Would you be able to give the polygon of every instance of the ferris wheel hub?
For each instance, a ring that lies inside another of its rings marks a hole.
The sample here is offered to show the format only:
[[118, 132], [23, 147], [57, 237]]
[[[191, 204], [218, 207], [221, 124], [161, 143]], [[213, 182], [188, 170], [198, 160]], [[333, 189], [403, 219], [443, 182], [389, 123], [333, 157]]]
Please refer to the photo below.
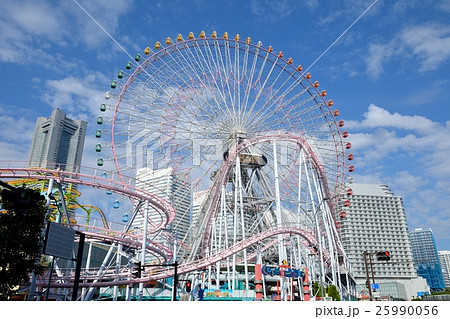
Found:
[[247, 133], [246, 129], [240, 126], [236, 126], [232, 128], [228, 139], [229, 148], [233, 148], [232, 147], [237, 145], [247, 138]]

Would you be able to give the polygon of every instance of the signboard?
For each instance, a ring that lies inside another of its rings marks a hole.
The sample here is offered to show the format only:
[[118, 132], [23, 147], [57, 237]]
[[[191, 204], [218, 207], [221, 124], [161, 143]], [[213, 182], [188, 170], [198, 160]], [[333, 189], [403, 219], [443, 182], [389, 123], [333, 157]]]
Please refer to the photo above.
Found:
[[270, 267], [264, 264], [261, 268], [262, 273], [265, 275], [276, 276], [289, 277], [296, 278], [300, 277], [304, 278], [304, 271], [297, 269], [292, 269], [291, 267], [283, 265], [279, 267]]
[[375, 283], [372, 284], [372, 289], [379, 289], [379, 284]]
[[53, 222], [49, 222], [46, 237], [44, 250], [44, 254], [62, 258], [67, 259], [72, 259], [72, 255], [76, 231], [70, 228], [62, 226]]
[[205, 289], [205, 298], [210, 299], [212, 299], [231, 298], [233, 290], [229, 289]]

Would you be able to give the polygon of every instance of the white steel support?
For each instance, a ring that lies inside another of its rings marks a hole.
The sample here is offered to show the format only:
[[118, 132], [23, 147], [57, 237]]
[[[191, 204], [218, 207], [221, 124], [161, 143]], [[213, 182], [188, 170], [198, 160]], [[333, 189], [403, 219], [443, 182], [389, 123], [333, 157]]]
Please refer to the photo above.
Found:
[[316, 234], [319, 245], [318, 249], [319, 251], [320, 276], [320, 280], [319, 281], [322, 286], [325, 281], [325, 273], [323, 255], [322, 238], [318, 217], [318, 213], [316, 209], [316, 207], [314, 203], [314, 195], [313, 195], [311, 183], [307, 165], [306, 161], [304, 161], [305, 163], [306, 177], [308, 188], [309, 193], [312, 205], [313, 215], [315, 220], [316, 230]]
[[[122, 246], [121, 244], [118, 244], [116, 255], [116, 274], [119, 275], [120, 273], [121, 254]], [[113, 301], [117, 301], [118, 295], [118, 291], [119, 287], [118, 286], [114, 286], [113, 291]]]
[[[234, 196], [233, 227], [233, 245], [235, 245], [237, 241], [237, 224], [238, 216], [237, 218], [238, 212], [237, 213], [238, 201], [238, 194], [235, 188], [234, 192]], [[233, 292], [236, 288], [236, 254], [233, 254], [232, 271], [232, 286]], [[236, 184], [236, 177], [237, 173], [235, 173], [234, 182], [235, 186]], [[238, 158], [237, 161], [239, 160]]]
[[[273, 158], [275, 186], [276, 206], [276, 211], [277, 227], [282, 227], [281, 208], [281, 203], [279, 183], [278, 168], [277, 151], [277, 147], [275, 141], [273, 143]], [[279, 265], [281, 265], [282, 261], [286, 259], [286, 255], [283, 237], [283, 235], [279, 233], [278, 238], [278, 245]], [[280, 283], [281, 291], [281, 300], [286, 300], [286, 287], [285, 283], [286, 279], [283, 277], [281, 277], [281, 285]]]
[[[109, 249], [95, 277], [97, 278], [92, 282], [94, 283], [98, 282], [103, 276], [105, 272], [105, 268], [107, 263], [110, 258], [113, 251], [115, 247], [115, 244], [112, 244]], [[91, 287], [88, 292], [86, 298], [86, 300], [90, 300], [94, 292], [95, 288], [93, 287]]]
[[[277, 227], [281, 227], [282, 225], [281, 210], [281, 204], [279, 184], [278, 168], [277, 157], [277, 149], [276, 144], [277, 143], [273, 142], [273, 146], [274, 174], [275, 183], [276, 211], [276, 219]], [[279, 257], [279, 263], [280, 265], [285, 258], [286, 258], [285, 255], [284, 250], [283, 235], [279, 234], [281, 235], [278, 235]]]
[[[146, 251], [147, 235], [148, 223], [149, 207], [149, 203], [146, 199], [145, 204], [144, 218], [143, 225], [142, 245], [140, 257], [141, 265], [145, 265], [146, 255]], [[140, 283], [139, 286], [139, 299], [141, 302], [143, 295], [144, 283]]]
[[[94, 243], [90, 242], [87, 257], [85, 273], [84, 272], [85, 276], [88, 276], [89, 272], [90, 265], [91, 259], [92, 250], [93, 244]], [[85, 301], [85, 298], [87, 289], [84, 286], [82, 289], [81, 300], [84, 301]]]
[[[332, 281], [335, 286], [338, 287], [336, 276], [336, 272], [334, 250], [333, 242], [332, 238], [333, 238], [329, 227], [329, 223], [333, 223], [333, 220], [327, 220], [329, 216], [329, 211], [328, 206], [325, 202], [329, 199], [323, 197], [321, 188], [319, 187], [321, 182], [317, 180], [317, 174], [315, 174], [313, 179], [314, 185], [319, 203], [319, 212], [321, 212], [322, 222], [324, 226], [325, 231], [327, 240], [324, 244], [328, 244], [328, 252], [330, 260], [332, 275]], [[321, 239], [325, 242], [324, 238]]]
[[[243, 198], [242, 181], [240, 161], [239, 157], [237, 157], [236, 161], [236, 165], [237, 185], [236, 190], [238, 191], [239, 199], [239, 207], [241, 222], [242, 241], [245, 241], [246, 237], [245, 223], [244, 212], [244, 205]], [[247, 250], [245, 249], [243, 250], [244, 266], [245, 280], [246, 286], [245, 286], [248, 291], [249, 288], [248, 271], [247, 254]]]
[[[221, 208], [222, 214], [222, 218], [224, 219], [225, 245], [225, 249], [228, 249], [228, 245], [229, 241], [228, 236], [228, 222], [227, 218], [226, 201], [226, 197], [225, 199], [226, 193], [226, 189], [224, 185], [222, 188], [222, 210]], [[227, 286], [229, 290], [231, 288], [230, 275], [230, 259], [228, 256], [226, 260], [227, 274]]]

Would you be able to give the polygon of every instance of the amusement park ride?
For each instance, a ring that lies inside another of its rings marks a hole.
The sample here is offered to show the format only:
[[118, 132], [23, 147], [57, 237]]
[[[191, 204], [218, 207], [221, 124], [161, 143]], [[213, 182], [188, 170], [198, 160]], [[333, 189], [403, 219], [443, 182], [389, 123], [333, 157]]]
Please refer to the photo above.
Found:
[[[203, 32], [197, 37], [191, 32], [186, 39], [180, 35], [155, 44], [154, 49], [146, 48], [143, 55], [138, 54], [119, 71], [101, 106], [96, 137], [100, 140], [95, 149], [98, 154], [97, 169], [81, 167], [63, 171], [41, 168], [15, 168], [13, 163], [1, 165], [0, 178], [42, 185], [42, 192], [48, 196], [49, 210], [56, 210], [49, 197], [57, 189], [63, 218], [54, 220], [85, 235], [87, 249], [79, 281], [80, 292], [73, 291], [74, 267], [70, 261], [55, 268], [54, 273], [35, 278], [31, 293], [49, 291], [63, 299], [75, 294], [77, 300], [104, 299], [106, 295], [113, 300], [174, 298], [194, 300], [200, 287], [206, 289], [205, 298], [300, 300], [313, 300], [312, 282], [318, 282], [320, 287], [335, 286], [343, 300], [353, 294], [351, 268], [341, 241], [339, 220], [345, 217], [343, 195], [346, 172], [353, 172], [352, 154], [346, 154], [352, 144], [344, 141], [349, 134], [341, 129], [344, 124], [324, 89], [289, 58], [262, 43], [214, 32], [209, 37]], [[79, 204], [83, 197], [80, 192], [67, 192], [62, 185], [93, 188], [128, 199], [133, 208], [120, 224], [109, 221], [117, 211], [104, 213], [98, 207]], [[156, 172], [170, 168], [170, 183], [164, 188], [140, 181], [139, 170], [144, 168]], [[98, 267], [90, 264], [95, 247], [101, 251], [103, 260]], [[187, 216], [189, 229], [181, 233], [179, 215]], [[95, 223], [92, 212], [99, 212], [102, 223]]]

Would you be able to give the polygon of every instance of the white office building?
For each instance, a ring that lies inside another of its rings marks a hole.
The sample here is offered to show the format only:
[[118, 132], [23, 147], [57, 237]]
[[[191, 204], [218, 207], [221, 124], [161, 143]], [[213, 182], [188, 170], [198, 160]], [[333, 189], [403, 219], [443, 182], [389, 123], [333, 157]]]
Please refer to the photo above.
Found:
[[[136, 187], [149, 191], [169, 202], [175, 208], [175, 220], [166, 228], [172, 230], [165, 235], [153, 239], [165, 244], [170, 240], [167, 236], [174, 238], [176, 236], [178, 240], [186, 242], [189, 235], [191, 220], [191, 195], [189, 187], [183, 187], [184, 183], [176, 178], [172, 168], [168, 168], [155, 170], [147, 168], [142, 168], [137, 171], [136, 178]], [[132, 224], [133, 228], [143, 229], [143, 216], [138, 213]], [[160, 219], [160, 215], [154, 209], [150, 209], [149, 214], [150, 218], [157, 224]], [[151, 229], [151, 224], [147, 226]]]
[[441, 265], [443, 276], [444, 276], [445, 286], [447, 289], [450, 288], [450, 251], [446, 250], [447, 251], [438, 251], [439, 260]]
[[193, 195], [193, 199], [192, 220], [192, 228], [193, 230], [198, 228], [199, 226], [201, 210], [209, 193], [209, 190], [202, 190], [204, 191], [195, 192]]
[[[406, 217], [401, 197], [393, 194], [387, 185], [365, 184], [353, 183], [346, 185], [346, 191], [342, 199], [342, 210], [337, 213], [341, 224], [341, 234], [344, 247], [352, 265], [355, 279], [359, 289], [365, 288], [366, 276], [366, 270], [363, 255], [364, 251], [368, 252], [372, 261], [372, 268], [368, 257], [368, 268], [369, 276], [375, 278], [375, 283], [380, 283], [379, 294], [390, 293], [394, 298], [409, 299], [427, 290], [426, 282], [417, 276], [414, 264]], [[398, 283], [403, 287], [400, 292], [383, 292], [383, 286], [393, 282]], [[390, 261], [377, 261], [376, 252], [390, 252]]]

